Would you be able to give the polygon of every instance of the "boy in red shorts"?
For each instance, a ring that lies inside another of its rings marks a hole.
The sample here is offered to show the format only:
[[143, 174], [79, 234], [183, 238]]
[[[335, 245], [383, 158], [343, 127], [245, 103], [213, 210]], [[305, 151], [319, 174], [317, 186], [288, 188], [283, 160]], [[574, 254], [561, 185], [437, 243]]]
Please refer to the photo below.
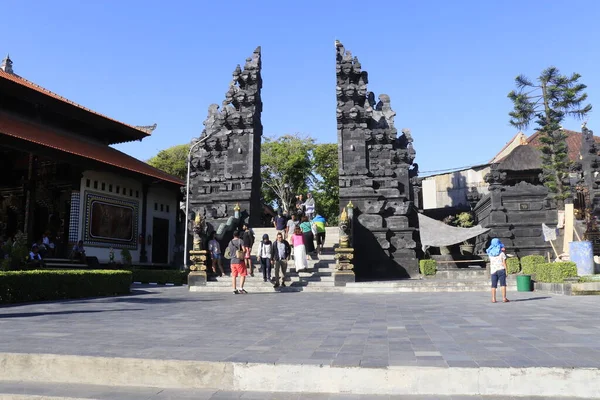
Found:
[[[229, 244], [229, 252], [231, 256], [231, 270], [233, 293], [236, 294], [247, 294], [244, 288], [245, 278], [247, 275], [247, 270], [244, 261], [244, 256], [243, 243], [239, 236], [239, 231], [235, 230], [234, 233], [234, 237]], [[240, 276], [240, 289], [237, 288], [236, 281], [237, 276]]]

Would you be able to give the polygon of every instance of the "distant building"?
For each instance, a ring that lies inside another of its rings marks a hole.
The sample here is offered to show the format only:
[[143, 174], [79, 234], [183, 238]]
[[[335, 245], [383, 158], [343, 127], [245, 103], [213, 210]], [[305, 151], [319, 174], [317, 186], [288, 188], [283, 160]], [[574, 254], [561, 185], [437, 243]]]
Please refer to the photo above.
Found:
[[82, 106], [15, 74], [12, 61], [7, 56], [0, 66], [0, 167], [2, 174], [0, 181], [0, 236], [10, 237], [19, 231], [26, 233], [29, 242], [38, 241], [46, 231], [56, 245], [56, 257], [67, 257], [74, 243], [83, 239], [87, 255], [97, 257], [101, 263], [109, 260], [109, 248], [114, 248], [115, 260], [120, 260], [120, 250], [125, 249], [130, 251], [134, 262], [170, 263], [174, 260], [176, 243], [176, 226], [183, 182], [179, 179], [115, 149], [110, 145], [141, 140], [149, 136], [155, 126], [137, 127], [120, 122]]

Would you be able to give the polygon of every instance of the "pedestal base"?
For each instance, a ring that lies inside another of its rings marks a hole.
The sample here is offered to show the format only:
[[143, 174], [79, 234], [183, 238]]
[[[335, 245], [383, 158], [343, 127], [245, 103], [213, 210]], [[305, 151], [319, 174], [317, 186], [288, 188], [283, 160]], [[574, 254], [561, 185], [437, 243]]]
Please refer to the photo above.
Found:
[[355, 273], [351, 270], [347, 270], [345, 271], [340, 271], [334, 272], [333, 276], [334, 282], [334, 286], [346, 286], [346, 284], [350, 282], [351, 283], [355, 282]]
[[188, 276], [188, 287], [195, 286], [206, 286], [207, 282], [207, 275], [206, 271], [191, 271]]

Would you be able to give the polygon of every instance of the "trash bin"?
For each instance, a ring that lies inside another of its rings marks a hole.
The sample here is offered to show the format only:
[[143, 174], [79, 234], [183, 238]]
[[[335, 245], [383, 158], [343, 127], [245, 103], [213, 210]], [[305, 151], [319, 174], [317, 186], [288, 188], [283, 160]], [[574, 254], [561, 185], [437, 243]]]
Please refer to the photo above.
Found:
[[517, 291], [522, 292], [530, 292], [531, 290], [531, 276], [529, 275], [517, 275], [516, 280], [517, 278]]

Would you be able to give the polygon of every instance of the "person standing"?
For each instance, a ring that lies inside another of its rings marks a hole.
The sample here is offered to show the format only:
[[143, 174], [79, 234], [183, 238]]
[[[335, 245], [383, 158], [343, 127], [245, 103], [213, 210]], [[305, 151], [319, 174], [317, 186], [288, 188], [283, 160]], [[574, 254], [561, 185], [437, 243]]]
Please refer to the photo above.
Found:
[[284, 237], [285, 240], [288, 240], [294, 234], [295, 228], [298, 224], [297, 218], [296, 214], [291, 214], [291, 219], [287, 221], [286, 229]]
[[[245, 279], [247, 275], [247, 269], [244, 263], [244, 248], [243, 241], [238, 237], [240, 236], [239, 231], [235, 230], [233, 236], [234, 236], [228, 246], [228, 251], [230, 255], [231, 265], [231, 271], [233, 291], [234, 294], [247, 294], [247, 292], [244, 288]], [[237, 276], [240, 276], [240, 287], [238, 289], [236, 280]]]
[[312, 225], [306, 216], [303, 216], [300, 225], [301, 230], [304, 237], [304, 244], [307, 255], [315, 252], [314, 241], [314, 235], [312, 231]]
[[275, 243], [274, 241], [272, 252], [275, 266], [275, 273], [274, 286], [275, 288], [279, 287], [279, 282], [280, 272], [281, 270], [281, 286], [285, 288], [285, 277], [287, 270], [287, 264], [290, 257], [291, 249], [290, 244], [284, 239], [282, 234], [278, 232]]
[[317, 250], [318, 254], [321, 254], [323, 249], [325, 238], [326, 231], [325, 226], [326, 222], [325, 218], [320, 215], [316, 215], [312, 222], [316, 228], [316, 234]]
[[272, 243], [269, 239], [268, 234], [264, 234], [261, 242], [259, 246], [257, 257], [260, 261], [263, 277], [263, 282], [271, 281], [271, 273], [273, 256], [272, 253]]
[[211, 255], [213, 273], [216, 275], [217, 273], [216, 269], [218, 264], [220, 272], [219, 277], [223, 276], [225, 273], [223, 269], [221, 249], [219, 243], [216, 239], [216, 233], [214, 230], [211, 234], [211, 239], [208, 244], [208, 248]]
[[298, 216], [299, 220], [300, 219], [304, 216], [305, 211], [304, 204], [303, 195], [301, 194], [300, 193], [297, 197], [296, 208], [296, 212]]
[[316, 205], [314, 198], [312, 197], [312, 193], [308, 193], [307, 195], [307, 199], [304, 204], [306, 215], [308, 218], [311, 222], [313, 218], [315, 213]]
[[274, 224], [273, 224], [277, 231], [277, 233], [285, 233], [287, 220], [282, 214], [280, 210], [278, 214], [275, 218]]
[[250, 276], [254, 277], [251, 253], [254, 241], [254, 237], [248, 225], [249, 224], [243, 224], [243, 233], [242, 237], [244, 254], [244, 262], [246, 266], [249, 270]]
[[308, 263], [305, 245], [304, 242], [304, 236], [300, 227], [296, 226], [294, 234], [292, 236], [292, 243], [294, 250], [294, 255], [296, 273], [297, 272], [308, 269]]
[[491, 242], [490, 246], [486, 251], [490, 260], [491, 290], [492, 300], [491, 298], [492, 303], [496, 303], [496, 293], [498, 282], [500, 283], [503, 301], [505, 303], [509, 302], [506, 296], [506, 281], [507, 273], [506, 256], [504, 252], [504, 246], [498, 238], [494, 238]]

